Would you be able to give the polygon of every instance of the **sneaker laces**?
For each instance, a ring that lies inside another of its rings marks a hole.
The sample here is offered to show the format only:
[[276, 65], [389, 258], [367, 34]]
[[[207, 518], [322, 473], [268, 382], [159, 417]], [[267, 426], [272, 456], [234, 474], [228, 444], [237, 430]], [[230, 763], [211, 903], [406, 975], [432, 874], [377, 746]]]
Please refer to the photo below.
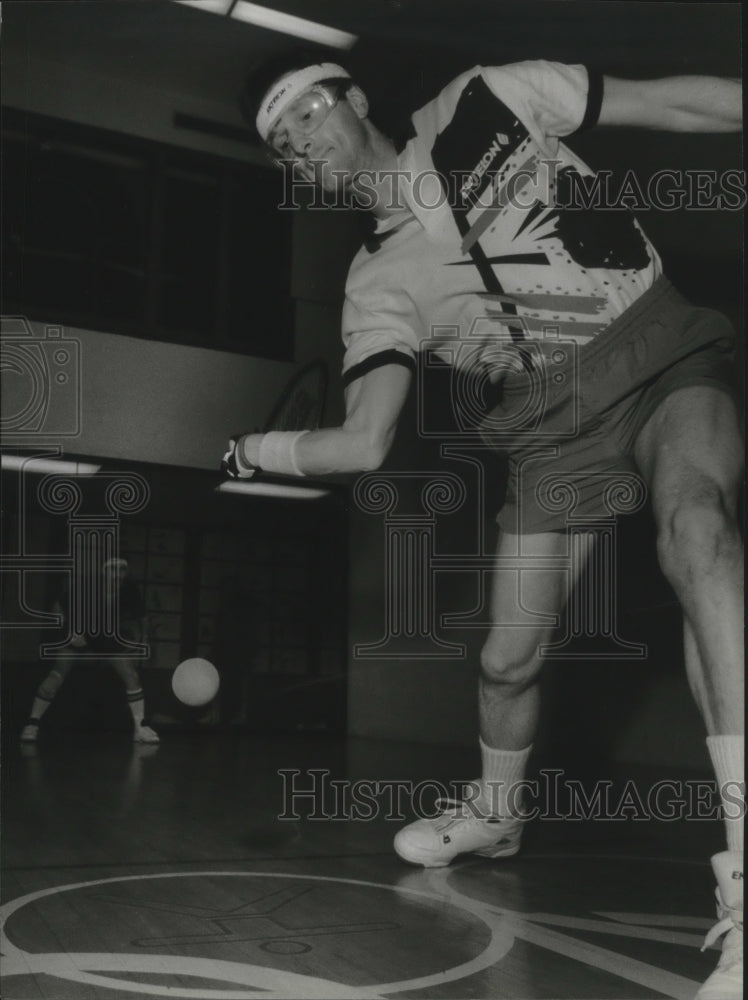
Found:
[[473, 810], [474, 799], [467, 803], [463, 800], [444, 797], [438, 797], [435, 803], [435, 808], [441, 811], [437, 821], [446, 819], [450, 823], [457, 819], [475, 820], [484, 822], [495, 823], [502, 822], [500, 817], [483, 815], [477, 805]]
[[742, 935], [743, 925], [743, 913], [742, 908], [725, 906], [722, 902], [718, 891], [717, 893], [718, 907], [717, 914], [720, 919], [710, 930], [706, 936], [704, 943], [701, 949], [703, 951], [712, 945], [723, 935], [736, 928]]

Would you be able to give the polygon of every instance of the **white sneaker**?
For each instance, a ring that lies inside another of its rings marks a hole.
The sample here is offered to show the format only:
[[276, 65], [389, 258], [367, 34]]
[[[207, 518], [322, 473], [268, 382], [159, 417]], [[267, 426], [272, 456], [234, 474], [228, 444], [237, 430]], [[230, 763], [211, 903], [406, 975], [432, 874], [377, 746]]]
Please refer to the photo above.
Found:
[[134, 742], [153, 744], [159, 743], [160, 739], [157, 733], [150, 727], [142, 723], [135, 725], [133, 736]]
[[696, 1000], [735, 1000], [743, 996], [743, 852], [726, 851], [712, 857], [712, 865], [718, 884], [716, 891], [718, 923], [712, 928], [707, 936], [702, 951], [711, 945], [724, 935], [722, 954], [715, 970], [697, 993]]
[[508, 857], [519, 852], [523, 821], [516, 819], [506, 819], [476, 815], [478, 803], [449, 799], [438, 799], [436, 807], [443, 806], [441, 815], [433, 819], [420, 819], [400, 830], [394, 838], [394, 849], [403, 860], [426, 867], [442, 867], [448, 865], [457, 855], [468, 852], [491, 858]]
[[36, 742], [38, 736], [39, 724], [39, 720], [29, 720], [21, 731], [20, 740], [25, 743]]

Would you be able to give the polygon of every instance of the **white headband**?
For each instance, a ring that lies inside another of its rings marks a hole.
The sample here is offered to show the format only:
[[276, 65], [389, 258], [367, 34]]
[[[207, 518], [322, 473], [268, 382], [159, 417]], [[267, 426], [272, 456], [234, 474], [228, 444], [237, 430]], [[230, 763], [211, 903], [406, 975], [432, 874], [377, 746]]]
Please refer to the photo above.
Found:
[[256, 128], [263, 140], [267, 139], [270, 130], [270, 126], [297, 96], [314, 84], [326, 79], [339, 78], [350, 78], [350, 74], [341, 66], [333, 63], [321, 63], [295, 71], [281, 78], [266, 94], [256, 118]]

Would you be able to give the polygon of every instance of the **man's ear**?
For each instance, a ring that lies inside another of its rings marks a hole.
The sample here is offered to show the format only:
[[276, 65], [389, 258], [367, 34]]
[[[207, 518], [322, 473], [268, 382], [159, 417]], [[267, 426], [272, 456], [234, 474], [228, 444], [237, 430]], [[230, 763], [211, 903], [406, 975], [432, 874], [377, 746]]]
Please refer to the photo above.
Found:
[[357, 85], [353, 84], [347, 89], [345, 97], [359, 118], [363, 120], [368, 117], [369, 103], [365, 94]]

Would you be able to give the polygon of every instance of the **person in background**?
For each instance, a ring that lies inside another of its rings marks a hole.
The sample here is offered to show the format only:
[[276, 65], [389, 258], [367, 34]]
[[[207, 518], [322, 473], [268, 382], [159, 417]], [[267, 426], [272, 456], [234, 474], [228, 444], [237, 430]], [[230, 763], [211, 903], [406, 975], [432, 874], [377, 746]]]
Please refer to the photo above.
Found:
[[[112, 635], [99, 634], [90, 629], [85, 634], [76, 634], [70, 627], [72, 613], [70, 588], [66, 584], [53, 605], [53, 610], [61, 619], [63, 626], [72, 637], [68, 645], [58, 650], [54, 667], [41, 682], [36, 692], [29, 717], [22, 730], [21, 740], [24, 744], [37, 741], [41, 720], [72, 669], [84, 652], [87, 661], [95, 654], [94, 660], [109, 663], [123, 682], [126, 697], [133, 723], [133, 741], [140, 743], [157, 744], [160, 736], [145, 722], [144, 695], [136, 661]], [[102, 588], [103, 606], [113, 612], [112, 619], [119, 622], [119, 636], [125, 641], [135, 643], [148, 643], [148, 622], [139, 585], [128, 574], [127, 560], [114, 557], [102, 563], [100, 580], [91, 581], [91, 594], [97, 586]]]

